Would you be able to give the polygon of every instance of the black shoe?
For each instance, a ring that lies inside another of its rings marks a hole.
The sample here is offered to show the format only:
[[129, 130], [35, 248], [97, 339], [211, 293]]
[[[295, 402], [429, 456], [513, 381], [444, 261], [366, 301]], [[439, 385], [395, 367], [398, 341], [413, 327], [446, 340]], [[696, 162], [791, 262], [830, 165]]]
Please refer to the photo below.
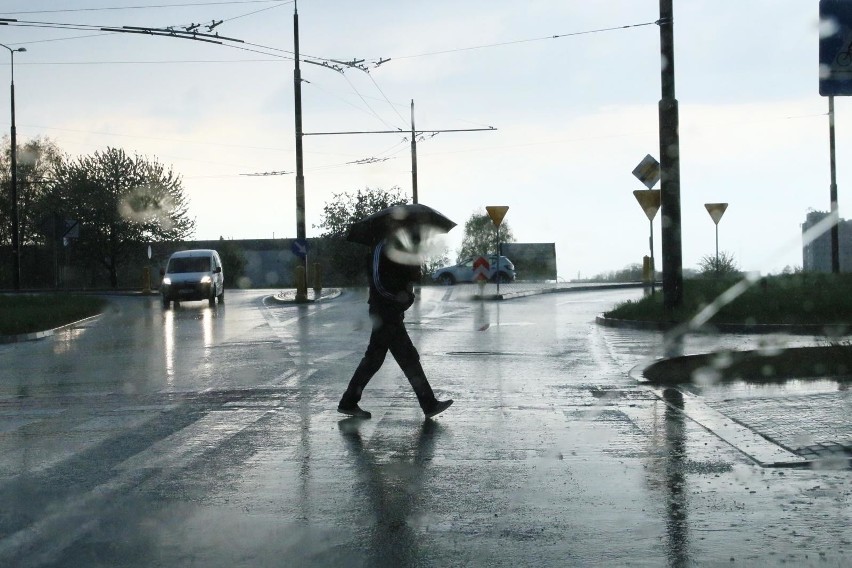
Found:
[[371, 413], [367, 411], [360, 408], [357, 404], [354, 404], [350, 406], [345, 406], [339, 405], [337, 409], [339, 413], [358, 418], [362, 418], [367, 419], [371, 418]]
[[448, 408], [453, 404], [453, 399], [449, 399], [444, 401], [436, 401], [435, 405], [428, 411], [424, 411], [426, 418], [431, 418], [442, 412]]

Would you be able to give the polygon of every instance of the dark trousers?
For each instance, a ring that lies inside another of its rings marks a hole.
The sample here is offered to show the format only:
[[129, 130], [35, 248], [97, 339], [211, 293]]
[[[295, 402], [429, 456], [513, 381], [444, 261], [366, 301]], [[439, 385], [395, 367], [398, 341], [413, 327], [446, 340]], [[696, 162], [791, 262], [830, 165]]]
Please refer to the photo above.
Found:
[[340, 402], [340, 406], [350, 406], [358, 403], [365, 387], [382, 365], [388, 352], [390, 352], [411, 384], [422, 409], [427, 411], [436, 405], [436, 399], [420, 363], [420, 357], [409, 336], [404, 324], [404, 312], [375, 310], [371, 308], [370, 313], [373, 324], [373, 329], [367, 349], [361, 361], [356, 369]]

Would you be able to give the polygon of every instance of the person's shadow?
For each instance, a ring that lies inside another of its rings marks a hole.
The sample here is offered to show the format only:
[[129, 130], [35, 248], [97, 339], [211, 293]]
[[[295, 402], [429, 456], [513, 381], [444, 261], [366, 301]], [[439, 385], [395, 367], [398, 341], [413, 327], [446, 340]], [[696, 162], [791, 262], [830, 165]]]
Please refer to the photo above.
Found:
[[356, 418], [346, 418], [337, 424], [358, 476], [356, 503], [363, 502], [371, 508], [358, 517], [363, 520], [365, 534], [369, 535], [369, 542], [365, 542], [367, 554], [363, 565], [404, 567], [428, 565], [425, 551], [419, 547], [417, 532], [414, 526], [418, 522], [418, 506], [421, 499], [428, 498], [431, 492], [423, 488], [424, 465], [432, 459], [436, 439], [441, 435], [442, 427], [435, 421], [425, 420], [412, 444], [400, 443], [400, 439], [370, 439], [370, 447], [365, 446], [359, 428], [364, 422]]

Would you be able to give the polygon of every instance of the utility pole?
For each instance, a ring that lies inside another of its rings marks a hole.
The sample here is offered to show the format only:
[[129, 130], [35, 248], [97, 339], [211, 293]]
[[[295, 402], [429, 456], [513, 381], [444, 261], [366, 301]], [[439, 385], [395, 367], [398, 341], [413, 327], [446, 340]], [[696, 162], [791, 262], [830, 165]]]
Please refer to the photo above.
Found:
[[675, 96], [675, 79], [673, 25], [673, 0], [660, 0], [660, 18], [658, 22], [660, 29], [661, 71], [661, 86], [662, 96], [659, 102], [659, 132], [661, 175], [662, 247], [663, 275], [663, 296], [664, 308], [671, 310], [683, 304], [682, 250], [681, 227], [679, 153], [679, 123], [678, 102]]
[[[828, 96], [829, 106], [829, 132], [830, 154], [830, 199], [831, 213], [837, 214], [838, 210], [838, 200], [836, 176], [836, 157], [835, 152], [836, 148], [835, 137], [835, 124], [834, 95]], [[836, 274], [840, 274], [839, 235], [839, 216], [831, 228], [831, 261], [832, 273]]]
[[[416, 138], [419, 134], [430, 133], [434, 134], [443, 133], [490, 131], [496, 131], [497, 129], [493, 127], [483, 128], [461, 129], [423, 130], [419, 131], [415, 129], [414, 120], [414, 102], [412, 99], [411, 104], [411, 151], [412, 173], [412, 199], [414, 204], [418, 203], [417, 169]], [[303, 136], [353, 135], [374, 134], [391, 134], [398, 135], [406, 131], [401, 130], [361, 131], [316, 132], [303, 133]]]
[[414, 116], [414, 101], [412, 98], [411, 103], [411, 149], [412, 171], [412, 197], [414, 205], [418, 203], [417, 174], [416, 145], [416, 140]]
[[10, 51], [11, 65], [10, 98], [11, 102], [10, 154], [10, 164], [12, 219], [12, 243], [13, 271], [13, 287], [15, 291], [20, 291], [20, 256], [21, 252], [19, 218], [17, 176], [17, 156], [15, 110], [14, 65], [14, 52], [25, 52], [26, 48], [13, 49], [1, 43], [0, 46]]
[[[295, 135], [296, 155], [296, 204], [297, 238], [302, 241], [306, 240], [305, 211], [305, 192], [303, 158], [303, 146], [301, 88], [300, 60], [299, 51], [299, 37], [298, 16], [296, 3], [294, 1], [294, 57], [295, 61], [294, 76]], [[297, 285], [296, 296], [296, 302], [302, 302], [307, 301], [307, 291], [306, 280], [301, 280]], [[302, 269], [307, 271], [307, 258], [300, 258]]]

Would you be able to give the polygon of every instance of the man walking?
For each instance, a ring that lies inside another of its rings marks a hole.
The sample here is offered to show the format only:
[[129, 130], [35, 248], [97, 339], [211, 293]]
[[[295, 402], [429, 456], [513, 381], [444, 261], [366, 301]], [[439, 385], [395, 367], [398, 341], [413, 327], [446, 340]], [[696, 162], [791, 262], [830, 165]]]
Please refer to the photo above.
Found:
[[444, 411], [454, 402], [450, 399], [438, 402], [421, 366], [419, 354], [412, 342], [404, 325], [404, 312], [413, 304], [415, 296], [413, 290], [414, 283], [420, 280], [420, 267], [398, 263], [388, 256], [388, 241], [384, 239], [373, 248], [369, 263], [369, 312], [372, 322], [372, 331], [367, 349], [338, 405], [338, 412], [354, 417], [370, 418], [371, 414], [358, 406], [363, 391], [370, 380], [381, 367], [389, 350], [413, 388], [426, 418], [430, 418]]

